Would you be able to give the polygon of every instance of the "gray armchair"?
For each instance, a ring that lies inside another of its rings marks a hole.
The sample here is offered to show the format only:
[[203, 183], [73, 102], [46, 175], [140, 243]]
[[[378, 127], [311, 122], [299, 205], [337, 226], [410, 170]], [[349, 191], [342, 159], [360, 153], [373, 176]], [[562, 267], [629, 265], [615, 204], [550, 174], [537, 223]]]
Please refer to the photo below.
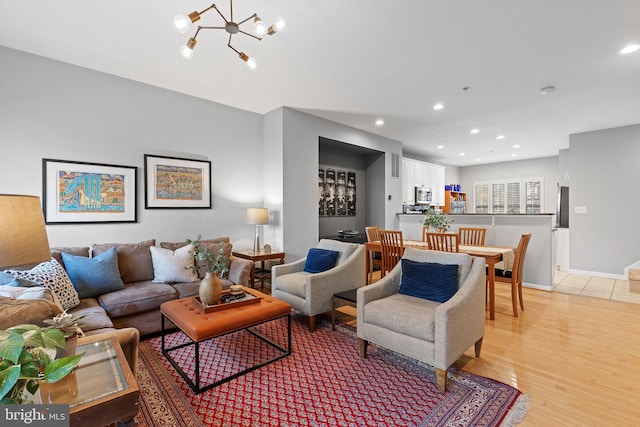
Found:
[[293, 263], [272, 266], [272, 296], [283, 300], [291, 304], [293, 308], [309, 317], [309, 328], [312, 333], [315, 329], [315, 315], [331, 310], [331, 298], [332, 294], [362, 287], [365, 283], [365, 249], [364, 245], [341, 242], [322, 238], [316, 248], [338, 251], [339, 255], [334, 268], [320, 273], [309, 273], [304, 271], [306, 257]]
[[398, 293], [402, 274], [401, 262], [386, 276], [376, 283], [359, 289], [357, 295], [357, 332], [361, 357], [366, 358], [367, 344], [371, 342], [426, 363], [435, 367], [439, 391], [444, 393], [446, 386], [447, 370], [470, 346], [475, 345], [475, 356], [479, 357], [484, 333], [485, 311], [485, 260], [465, 254], [406, 248], [403, 258], [421, 262], [428, 262], [444, 264], [458, 264], [458, 290], [448, 301], [441, 303]]

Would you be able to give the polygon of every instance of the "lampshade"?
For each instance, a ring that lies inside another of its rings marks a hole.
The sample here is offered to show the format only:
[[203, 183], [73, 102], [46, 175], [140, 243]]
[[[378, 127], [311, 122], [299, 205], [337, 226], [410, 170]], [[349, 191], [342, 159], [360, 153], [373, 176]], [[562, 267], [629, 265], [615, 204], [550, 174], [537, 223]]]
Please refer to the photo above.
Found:
[[23, 195], [11, 195], [1, 194], [0, 199], [0, 268], [29, 265], [51, 260], [49, 244], [39, 197]]
[[246, 214], [248, 224], [263, 225], [268, 224], [268, 208], [259, 208], [248, 208]]

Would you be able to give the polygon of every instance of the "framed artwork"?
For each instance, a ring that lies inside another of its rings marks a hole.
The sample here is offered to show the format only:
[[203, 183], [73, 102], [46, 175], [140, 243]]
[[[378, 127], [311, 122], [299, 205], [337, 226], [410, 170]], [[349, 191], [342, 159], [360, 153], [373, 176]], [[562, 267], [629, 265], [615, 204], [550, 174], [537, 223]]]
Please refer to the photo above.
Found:
[[85, 223], [132, 223], [137, 222], [137, 167], [117, 165], [48, 159], [43, 159], [43, 203], [45, 220], [46, 224]]
[[318, 207], [320, 216], [334, 217], [339, 216], [356, 216], [356, 173], [353, 171], [336, 170], [331, 168], [319, 168], [318, 173]]
[[211, 162], [209, 161], [149, 155], [144, 155], [145, 165], [145, 209], [211, 209]]

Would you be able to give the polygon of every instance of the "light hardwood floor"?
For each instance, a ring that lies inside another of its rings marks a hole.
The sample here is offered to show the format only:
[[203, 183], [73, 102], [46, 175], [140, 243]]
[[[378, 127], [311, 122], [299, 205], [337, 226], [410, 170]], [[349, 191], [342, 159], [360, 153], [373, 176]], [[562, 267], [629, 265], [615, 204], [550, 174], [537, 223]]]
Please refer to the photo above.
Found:
[[[516, 387], [531, 397], [530, 409], [520, 426], [640, 426], [640, 305], [632, 303], [581, 295], [524, 288], [525, 311], [517, 318], [512, 317], [509, 287], [496, 284], [496, 317], [494, 321], [486, 320], [486, 333], [480, 358], [474, 358], [472, 347], [455, 365], [466, 371], [498, 380]], [[343, 307], [338, 319], [355, 325], [355, 312], [349, 307]]]

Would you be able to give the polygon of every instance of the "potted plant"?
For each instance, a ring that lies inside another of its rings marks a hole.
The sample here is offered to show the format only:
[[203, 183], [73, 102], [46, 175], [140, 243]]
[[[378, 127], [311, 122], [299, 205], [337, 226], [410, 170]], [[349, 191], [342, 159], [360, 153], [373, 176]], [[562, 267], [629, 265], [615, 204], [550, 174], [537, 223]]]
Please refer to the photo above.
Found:
[[54, 383], [66, 377], [78, 364], [83, 354], [69, 356], [56, 359], [56, 348], [65, 346], [65, 337], [62, 331], [53, 327], [42, 328], [31, 324], [24, 324], [12, 327], [0, 332], [0, 404], [14, 404], [31, 403], [25, 390], [33, 395], [38, 391], [40, 379], [48, 383]]
[[206, 305], [219, 304], [222, 291], [222, 285], [219, 279], [220, 276], [229, 270], [230, 258], [224, 254], [223, 244], [220, 244], [217, 253], [213, 254], [206, 245], [202, 245], [200, 235], [194, 240], [187, 239], [187, 243], [191, 244], [195, 262], [194, 265], [186, 267], [197, 273], [200, 268], [204, 266], [206, 269], [206, 273], [200, 284], [199, 291], [200, 301]]
[[432, 208], [427, 211], [425, 219], [423, 224], [437, 231], [441, 232], [445, 232], [449, 230], [450, 226], [453, 221], [449, 216], [441, 211], [437, 211]]
[[49, 329], [53, 328], [61, 331], [66, 341], [64, 348], [58, 348], [57, 353], [57, 357], [63, 357], [73, 355], [75, 354], [77, 346], [77, 338], [80, 336], [84, 336], [81, 326], [81, 321], [87, 314], [69, 314], [66, 310], [53, 318], [44, 320], [45, 324], [47, 324]]

